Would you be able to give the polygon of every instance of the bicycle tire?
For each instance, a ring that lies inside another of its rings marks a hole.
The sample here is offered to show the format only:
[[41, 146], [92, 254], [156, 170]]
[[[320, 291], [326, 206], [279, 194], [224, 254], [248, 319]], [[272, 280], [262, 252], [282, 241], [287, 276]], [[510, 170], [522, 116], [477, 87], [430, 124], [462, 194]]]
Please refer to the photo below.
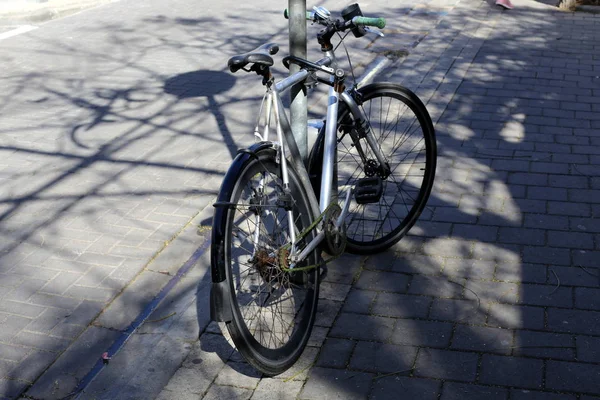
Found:
[[[383, 182], [383, 194], [377, 203], [358, 204], [353, 195], [346, 220], [347, 251], [357, 254], [370, 254], [382, 251], [392, 246], [404, 237], [420, 216], [426, 204], [432, 189], [435, 175], [437, 151], [433, 124], [425, 106], [415, 94], [408, 89], [392, 83], [373, 83], [359, 89], [357, 102], [362, 109], [379, 146], [390, 166], [391, 173]], [[362, 138], [354, 137], [350, 133], [355, 124], [353, 117], [345, 103], [341, 102], [338, 114], [337, 175], [339, 188], [354, 187], [359, 179], [367, 177], [368, 163], [375, 163], [375, 157]], [[309, 167], [315, 192], [320, 189], [319, 173], [322, 160], [324, 133], [323, 126], [310, 158]], [[365, 149], [366, 163], [359, 156], [357, 142]]]
[[[317, 309], [319, 282], [318, 268], [292, 273], [281, 270], [278, 250], [289, 241], [286, 227], [287, 223], [287, 212], [280, 202], [283, 185], [279, 166], [276, 162], [274, 149], [257, 152], [240, 171], [238, 176], [229, 184], [234, 186], [220, 190], [231, 194], [230, 201], [232, 205], [224, 215], [225, 221], [224, 258], [231, 299], [232, 320], [226, 324], [232, 340], [243, 357], [258, 370], [269, 376], [280, 374], [289, 368], [301, 354], [308, 341]], [[310, 209], [308, 197], [294, 169], [288, 164], [289, 185], [292, 202], [291, 206], [297, 233], [302, 231], [312, 223], [313, 219]], [[315, 250], [299, 267], [316, 264], [319, 258]], [[314, 231], [301, 240], [300, 247], [314, 237]], [[258, 226], [258, 235], [254, 238], [255, 230]], [[260, 184], [261, 178], [263, 186], [261, 191]], [[253, 182], [259, 186], [252, 187]]]

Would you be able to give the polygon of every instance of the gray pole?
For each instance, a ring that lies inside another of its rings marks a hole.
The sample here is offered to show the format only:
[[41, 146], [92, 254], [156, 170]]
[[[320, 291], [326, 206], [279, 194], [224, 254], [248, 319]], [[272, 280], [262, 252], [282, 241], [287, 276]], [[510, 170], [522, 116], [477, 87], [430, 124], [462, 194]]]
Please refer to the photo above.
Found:
[[[307, 160], [308, 154], [307, 129], [307, 102], [306, 93], [303, 84], [299, 84], [291, 87], [291, 98], [290, 111], [291, 127], [297, 142], [299, 150], [303, 160]], [[290, 54], [302, 58], [306, 58], [307, 54], [306, 11], [306, 0], [288, 0], [289, 18], [289, 42]], [[290, 64], [290, 75], [296, 72], [301, 68], [294, 64]]]

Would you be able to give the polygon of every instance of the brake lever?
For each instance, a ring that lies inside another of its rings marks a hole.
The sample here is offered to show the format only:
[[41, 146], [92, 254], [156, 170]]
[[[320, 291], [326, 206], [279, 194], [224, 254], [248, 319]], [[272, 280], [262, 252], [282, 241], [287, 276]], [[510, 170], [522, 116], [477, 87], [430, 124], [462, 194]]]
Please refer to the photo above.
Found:
[[325, 21], [330, 19], [331, 14], [325, 7], [321, 6], [314, 6], [313, 9], [314, 17], [317, 17], [321, 20]]
[[381, 37], [385, 37], [385, 36], [381, 31], [370, 28], [372, 27], [364, 26], [364, 30], [369, 33], [372, 33]]

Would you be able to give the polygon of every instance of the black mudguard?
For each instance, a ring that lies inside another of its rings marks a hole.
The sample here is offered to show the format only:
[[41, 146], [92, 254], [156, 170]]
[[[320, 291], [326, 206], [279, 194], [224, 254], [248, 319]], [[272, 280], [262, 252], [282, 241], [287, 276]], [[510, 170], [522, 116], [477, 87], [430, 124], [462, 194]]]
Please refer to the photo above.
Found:
[[253, 145], [249, 149], [240, 150], [233, 161], [224, 178], [216, 201], [212, 227], [211, 250], [211, 272], [212, 284], [210, 298], [210, 312], [212, 321], [227, 322], [232, 321], [231, 302], [231, 288], [226, 279], [225, 250], [224, 242], [226, 234], [227, 212], [231, 198], [236, 182], [248, 163], [254, 158], [265, 159], [274, 159], [276, 155], [276, 150], [272, 142], [261, 142]]

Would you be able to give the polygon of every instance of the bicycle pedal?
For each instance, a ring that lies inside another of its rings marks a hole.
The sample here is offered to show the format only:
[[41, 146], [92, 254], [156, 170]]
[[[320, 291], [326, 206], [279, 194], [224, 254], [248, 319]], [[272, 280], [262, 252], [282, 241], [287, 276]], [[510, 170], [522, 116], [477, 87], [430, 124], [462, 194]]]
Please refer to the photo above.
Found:
[[363, 178], [358, 180], [355, 186], [355, 199], [358, 204], [376, 203], [380, 201], [383, 191], [383, 182], [381, 178], [377, 176]]

